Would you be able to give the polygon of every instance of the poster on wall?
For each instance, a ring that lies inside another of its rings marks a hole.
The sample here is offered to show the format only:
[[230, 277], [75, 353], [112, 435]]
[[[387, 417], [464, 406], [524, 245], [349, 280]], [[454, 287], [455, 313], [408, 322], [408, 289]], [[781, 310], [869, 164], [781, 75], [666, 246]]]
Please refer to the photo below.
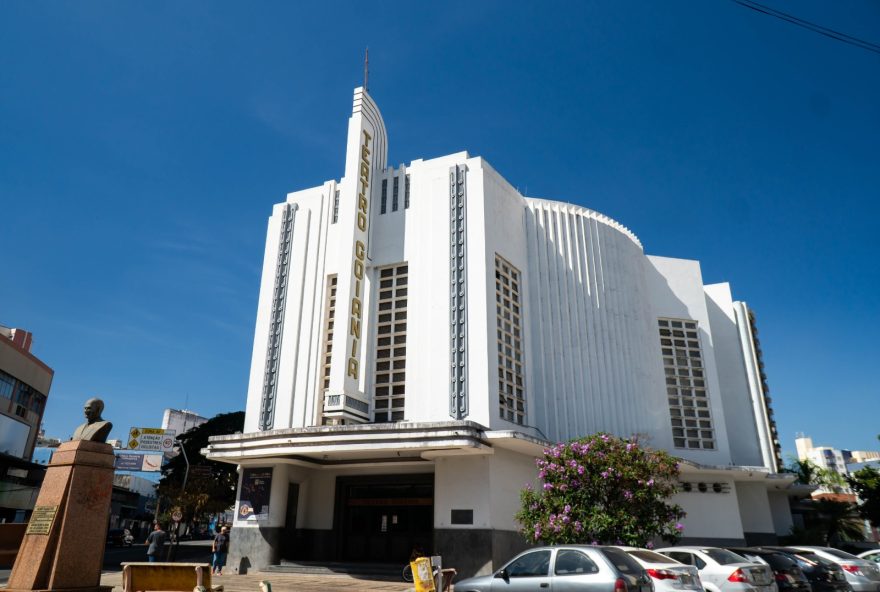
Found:
[[238, 515], [238, 520], [245, 521], [264, 520], [268, 519], [270, 494], [272, 478], [272, 468], [244, 468], [242, 472], [242, 484], [239, 498]]

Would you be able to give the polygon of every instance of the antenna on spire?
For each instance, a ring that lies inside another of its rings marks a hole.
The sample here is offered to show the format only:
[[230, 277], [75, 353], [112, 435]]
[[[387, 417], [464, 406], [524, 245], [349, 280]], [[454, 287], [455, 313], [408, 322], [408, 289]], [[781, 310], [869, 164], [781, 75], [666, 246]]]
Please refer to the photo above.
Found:
[[368, 46], [365, 51], [364, 70], [364, 90], [368, 92], [368, 85], [369, 63], [369, 51]]

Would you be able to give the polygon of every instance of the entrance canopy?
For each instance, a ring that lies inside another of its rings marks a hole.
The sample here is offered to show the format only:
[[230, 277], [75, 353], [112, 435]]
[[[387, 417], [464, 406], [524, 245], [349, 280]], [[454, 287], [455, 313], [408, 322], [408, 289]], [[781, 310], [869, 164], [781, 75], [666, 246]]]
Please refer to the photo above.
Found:
[[449, 421], [445, 422], [406, 422], [314, 427], [276, 430], [211, 437], [208, 447], [201, 451], [208, 459], [236, 464], [248, 464], [270, 460], [287, 462], [313, 468], [382, 463], [429, 463], [438, 457], [466, 455], [492, 455], [495, 448], [503, 448], [538, 457], [550, 443], [519, 431], [491, 431], [472, 421]]

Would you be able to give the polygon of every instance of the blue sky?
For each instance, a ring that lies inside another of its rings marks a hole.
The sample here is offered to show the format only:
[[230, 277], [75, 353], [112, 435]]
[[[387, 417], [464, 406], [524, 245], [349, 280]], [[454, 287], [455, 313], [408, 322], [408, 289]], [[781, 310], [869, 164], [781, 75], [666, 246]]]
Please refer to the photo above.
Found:
[[[807, 432], [818, 445], [877, 450], [880, 430], [880, 317], [876, 304], [880, 275], [876, 250], [880, 189], [880, 56], [721, 0], [669, 2], [323, 2], [308, 6], [287, 2], [0, 2], [0, 270], [0, 323], [34, 331], [34, 352], [56, 370], [45, 419], [47, 432], [65, 438], [81, 420], [81, 402], [94, 394], [104, 397], [118, 438], [132, 425], [158, 425], [163, 408], [187, 406], [206, 415], [244, 408], [267, 217], [285, 193], [341, 176], [352, 88], [361, 84], [363, 48], [370, 46], [370, 89], [388, 124], [391, 164], [466, 150], [482, 157], [529, 195], [577, 202], [613, 217], [637, 233], [649, 254], [699, 259], [706, 282], [731, 281], [735, 295], [756, 310], [783, 447], [791, 453], [795, 431]], [[880, 42], [880, 6], [873, 0], [838, 2], [765, 0], [775, 8], [873, 42]]]

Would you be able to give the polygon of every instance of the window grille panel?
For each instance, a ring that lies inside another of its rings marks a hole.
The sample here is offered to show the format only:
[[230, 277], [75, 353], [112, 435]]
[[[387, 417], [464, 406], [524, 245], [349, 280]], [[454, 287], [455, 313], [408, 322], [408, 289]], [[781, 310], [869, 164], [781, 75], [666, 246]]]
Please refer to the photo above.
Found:
[[521, 425], [525, 424], [526, 410], [521, 332], [520, 271], [496, 254], [495, 261], [496, 295], [496, 335], [498, 368], [499, 412], [501, 418]]
[[657, 321], [664, 368], [667, 397], [669, 405], [674, 446], [678, 448], [715, 450], [716, 446], [702, 359], [702, 355], [697, 322], [692, 320], [662, 318]]
[[376, 354], [374, 388], [374, 422], [404, 421], [406, 380], [406, 350], [408, 283], [408, 264], [399, 265], [378, 269], [378, 281], [379, 287], [376, 322]]

